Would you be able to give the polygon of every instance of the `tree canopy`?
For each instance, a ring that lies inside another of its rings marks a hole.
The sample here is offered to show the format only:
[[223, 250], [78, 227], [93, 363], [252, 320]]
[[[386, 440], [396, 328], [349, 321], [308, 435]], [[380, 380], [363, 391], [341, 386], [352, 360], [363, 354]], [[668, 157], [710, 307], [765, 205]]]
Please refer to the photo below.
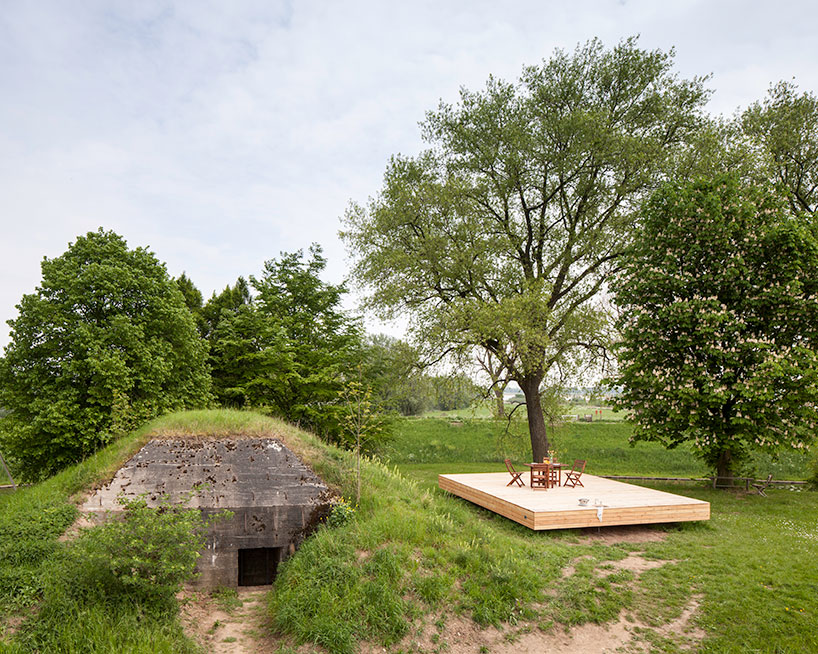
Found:
[[754, 449], [803, 448], [811, 442], [818, 420], [818, 301], [818, 244], [806, 218], [793, 218], [777, 195], [764, 188], [742, 186], [735, 177], [725, 177], [664, 187], [645, 205], [643, 227], [625, 257], [623, 274], [614, 285], [615, 299], [621, 310], [618, 384], [622, 390], [618, 403], [629, 410], [636, 425], [634, 440], [656, 440], [671, 448], [686, 442], [721, 477], [730, 477]]
[[745, 134], [750, 138], [754, 146], [768, 161], [772, 177], [786, 193], [792, 211], [815, 213], [818, 209], [818, 99], [813, 93], [799, 93], [794, 83], [782, 81], [772, 87], [764, 101], [752, 104], [741, 116], [741, 125]]
[[211, 300], [204, 308], [205, 321], [208, 326], [215, 393], [221, 402], [228, 405], [268, 407], [281, 417], [311, 428], [323, 436], [335, 439], [340, 433], [341, 404], [338, 398], [347, 372], [354, 370], [359, 360], [362, 334], [358, 323], [340, 308], [345, 286], [325, 283], [320, 276], [326, 265], [319, 246], [313, 244], [306, 258], [302, 251], [281, 254], [280, 258], [267, 261], [260, 277], [251, 276], [249, 286], [242, 279]]
[[42, 281], [33, 293], [25, 295], [18, 306], [19, 316], [10, 322], [11, 340], [0, 363], [0, 404], [10, 412], [3, 420], [3, 447], [29, 479], [49, 474], [95, 451], [118, 431], [166, 410], [204, 405], [209, 399], [210, 378], [205, 364], [206, 346], [199, 337], [181, 292], [154, 255], [144, 248], [129, 249], [123, 237], [102, 229], [77, 238], [63, 255], [42, 261]]
[[594, 303], [628, 241], [638, 203], [654, 189], [699, 125], [706, 94], [701, 79], [679, 80], [672, 72], [672, 53], [640, 50], [633, 38], [607, 51], [595, 39], [571, 54], [559, 51], [541, 65], [525, 68], [517, 84], [491, 78], [482, 92], [463, 90], [456, 106], [443, 103], [426, 117], [421, 129], [430, 148], [416, 157], [394, 156], [388, 165], [382, 191], [365, 206], [351, 205], [342, 235], [355, 258], [354, 277], [370, 290], [367, 304], [385, 318], [408, 314], [412, 336], [432, 352], [489, 350], [525, 393], [533, 454], [536, 460], [547, 454], [548, 442], [539, 394], [556, 370], [573, 365], [600, 344], [606, 320]]

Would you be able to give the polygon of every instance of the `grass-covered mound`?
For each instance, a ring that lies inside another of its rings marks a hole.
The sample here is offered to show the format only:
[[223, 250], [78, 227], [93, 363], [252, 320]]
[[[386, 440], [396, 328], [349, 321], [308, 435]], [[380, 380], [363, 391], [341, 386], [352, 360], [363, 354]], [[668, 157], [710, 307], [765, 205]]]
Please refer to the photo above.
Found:
[[[652, 529], [666, 538], [657, 542], [611, 543], [581, 538], [576, 532], [537, 533], [404, 476], [382, 463], [366, 460], [362, 464], [362, 498], [357, 508], [342, 504], [294, 556], [282, 564], [270, 598], [269, 627], [295, 644], [305, 643], [330, 652], [355, 652], [361, 639], [381, 644], [393, 651], [419, 651], [419, 630], [433, 631], [431, 649], [445, 650], [448, 620], [456, 613], [481, 625], [503, 625], [510, 640], [529, 634], [553, 634], [568, 626], [629, 618], [639, 639], [659, 651], [679, 651], [684, 639], [662, 629], [697, 602], [694, 624], [705, 632], [701, 651], [818, 651], [814, 562], [818, 556], [818, 493], [769, 490], [767, 498], [691, 487], [660, 487], [712, 502], [712, 521]], [[70, 553], [89, 537], [94, 545], [105, 540], [87, 535], [68, 545], [56, 540], [76, 516], [75, 495], [112, 476], [118, 467], [152, 437], [276, 436], [301, 457], [349, 504], [355, 489], [353, 456], [293, 427], [253, 413], [226, 411], [176, 413], [154, 422], [75, 467], [35, 487], [0, 497], [0, 619], [27, 617], [14, 637], [0, 637], [0, 652], [195, 652], [197, 647], [182, 634], [174, 608], [127, 593], [115, 598], [92, 592], [74, 592], [71, 588], [95, 588], [75, 580], [87, 578]], [[633, 552], [664, 564], [639, 574], [616, 566]], [[583, 444], [591, 460], [595, 455], [592, 439]], [[449, 473], [467, 464], [449, 464]]]
[[[0, 495], [0, 652], [163, 652], [195, 652], [198, 648], [185, 637], [176, 619], [177, 609], [172, 591], [179, 577], [188, 567], [181, 549], [174, 558], [173, 544], [181, 543], [195, 526], [192, 520], [199, 512], [174, 515], [141, 510], [137, 505], [126, 511], [126, 523], [92, 528], [70, 542], [60, 542], [60, 537], [78, 516], [77, 504], [85, 492], [110, 479], [119, 467], [152, 438], [217, 438], [221, 436], [274, 436], [285, 439], [301, 456], [309, 456], [317, 439], [276, 420], [258, 414], [234, 411], [194, 411], [167, 415], [126, 436], [82, 462], [37, 485]], [[147, 544], [127, 553], [129, 536]], [[141, 571], [136, 574], [120, 573], [124, 567]], [[15, 625], [15, 635], [9, 638], [10, 625]], [[160, 566], [159, 575], [150, 566]]]

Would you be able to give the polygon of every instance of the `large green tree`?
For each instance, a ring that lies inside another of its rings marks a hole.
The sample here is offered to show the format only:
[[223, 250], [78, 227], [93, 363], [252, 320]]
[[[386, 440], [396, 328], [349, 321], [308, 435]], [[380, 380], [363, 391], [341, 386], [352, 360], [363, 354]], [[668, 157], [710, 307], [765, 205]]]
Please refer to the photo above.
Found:
[[767, 160], [771, 177], [787, 195], [792, 211], [815, 213], [818, 209], [818, 97], [808, 92], [799, 93], [794, 83], [780, 82], [772, 87], [764, 100], [752, 105], [742, 114], [740, 122], [745, 135], [749, 137], [755, 149]]
[[635, 208], [677, 161], [689, 137], [698, 129], [706, 93], [701, 79], [680, 80], [672, 73], [672, 53], [640, 50], [633, 38], [608, 51], [596, 40], [570, 54], [560, 51], [542, 65], [526, 68], [517, 84], [490, 78], [484, 91], [463, 90], [456, 107], [444, 103], [428, 114], [421, 128], [430, 148], [416, 157], [395, 156], [388, 165], [382, 191], [365, 206], [350, 206], [342, 234], [355, 258], [354, 277], [371, 290], [367, 303], [384, 317], [408, 314], [412, 336], [432, 351], [484, 349], [492, 353], [525, 394], [533, 456], [539, 460], [550, 448], [539, 394], [558, 371], [600, 346], [606, 320], [594, 302], [612, 272], [633, 228]]
[[621, 310], [620, 374], [615, 383], [623, 389], [618, 404], [628, 409], [637, 426], [633, 439], [658, 441], [670, 448], [686, 443], [721, 477], [731, 477], [752, 450], [774, 450], [781, 447], [802, 448], [810, 444], [818, 423], [818, 244], [808, 220], [792, 216], [779, 197], [763, 188], [744, 186], [734, 177], [723, 177], [662, 188], [644, 207], [644, 226], [625, 257], [623, 274], [614, 285], [615, 299]]
[[340, 306], [346, 287], [327, 283], [319, 277], [327, 264], [318, 245], [313, 245], [306, 257], [302, 251], [281, 254], [280, 258], [267, 261], [260, 277], [251, 276], [249, 286], [242, 280], [209, 301], [204, 310], [211, 350], [214, 386], [218, 398], [223, 404], [245, 406], [266, 406], [284, 418], [308, 427], [332, 439], [340, 435], [342, 407], [338, 399], [346, 375], [356, 368], [360, 360], [362, 335], [360, 327]]
[[18, 306], [19, 316], [11, 322], [11, 341], [0, 364], [0, 404], [11, 412], [3, 419], [3, 446], [29, 479], [49, 474], [86, 456], [110, 440], [117, 430], [167, 410], [206, 404], [209, 398], [210, 378], [205, 364], [206, 346], [199, 337], [181, 292], [154, 255], [144, 248], [129, 249], [123, 237], [102, 229], [77, 238], [63, 255], [42, 261], [42, 281], [33, 293], [24, 296]]

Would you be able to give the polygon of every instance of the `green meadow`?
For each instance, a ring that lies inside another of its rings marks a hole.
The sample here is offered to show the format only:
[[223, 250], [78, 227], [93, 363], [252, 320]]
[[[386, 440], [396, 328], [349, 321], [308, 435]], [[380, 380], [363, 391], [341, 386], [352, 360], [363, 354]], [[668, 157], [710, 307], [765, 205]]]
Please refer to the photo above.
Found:
[[[510, 426], [504, 420], [417, 418], [403, 420], [397, 426], [394, 438], [384, 450], [383, 456], [404, 474], [426, 484], [436, 484], [437, 474], [464, 472], [505, 471], [503, 461], [506, 457], [519, 464], [529, 462], [531, 449], [525, 425], [515, 421]], [[598, 475], [620, 475], [697, 478], [711, 474], [686, 446], [667, 451], [658, 443], [641, 442], [629, 444], [632, 428], [627, 422], [619, 421], [566, 422], [552, 429], [549, 436], [560, 460], [571, 463], [574, 459], [588, 460], [586, 472]], [[809, 476], [808, 454], [792, 452], [774, 458], [767, 454], [756, 455], [745, 471], [746, 475], [765, 479], [770, 472], [778, 480], [803, 480]]]
[[[597, 531], [535, 532], [438, 490], [433, 483], [438, 471], [502, 470], [503, 455], [527, 461], [524, 441], [506, 435], [491, 421], [410, 420], [401, 423], [386, 460], [365, 459], [362, 466], [362, 498], [354, 506], [355, 457], [287, 424], [247, 412], [214, 411], [173, 414], [150, 425], [42, 484], [0, 497], [0, 626], [0, 652], [200, 652], [202, 648], [182, 632], [176, 606], [158, 611], [125, 597], [72, 593], [61, 587], [74, 543], [57, 540], [76, 515], [76, 494], [107, 477], [152, 434], [178, 435], [247, 433], [280, 436], [347, 502], [282, 566], [268, 597], [267, 624], [281, 654], [320, 652], [352, 654], [364, 647], [405, 654], [447, 652], [460, 638], [450, 626], [461, 619], [475, 622], [474, 654], [491, 651], [499, 632], [503, 645], [552, 639], [571, 629], [625, 622], [631, 638], [621, 651], [683, 652], [818, 652], [818, 494], [807, 490], [771, 489], [766, 497], [740, 492], [714, 491], [701, 483], [652, 485], [711, 502], [712, 518], [709, 522], [644, 527], [649, 538], [601, 538]], [[667, 452], [646, 443], [630, 448], [625, 423], [567, 423], [555, 436], [561, 458], [580, 456], [589, 460], [589, 472], [694, 476], [705, 473], [687, 452]], [[636, 556], [652, 565], [636, 572], [620, 565]], [[804, 461], [777, 462], [787, 474], [798, 476]], [[686, 617], [685, 630], [674, 627]]]

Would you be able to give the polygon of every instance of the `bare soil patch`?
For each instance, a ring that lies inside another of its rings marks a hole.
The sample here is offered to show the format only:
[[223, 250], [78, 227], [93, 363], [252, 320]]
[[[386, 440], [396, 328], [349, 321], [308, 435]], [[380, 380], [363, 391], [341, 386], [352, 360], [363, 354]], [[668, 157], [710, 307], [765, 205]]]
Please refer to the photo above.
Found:
[[[691, 623], [699, 605], [699, 598], [693, 597], [679, 617], [658, 628], [654, 628], [635, 619], [630, 611], [623, 610], [617, 620], [603, 625], [589, 623], [569, 629], [557, 626], [545, 631], [531, 623], [505, 626], [502, 630], [492, 627], [482, 628], [466, 617], [447, 613], [435, 621], [433, 617], [421, 627], [414, 630], [400, 645], [399, 650], [412, 652], [428, 652], [445, 651], [450, 654], [543, 654], [566, 654], [580, 652], [588, 654], [602, 654], [620, 652], [636, 653], [650, 651], [650, 645], [643, 637], [646, 632], [652, 632], [663, 638], [671, 639], [681, 651], [693, 651], [706, 634]], [[597, 574], [609, 574], [614, 571], [625, 569], [635, 573], [637, 584], [640, 573], [674, 562], [648, 560], [633, 552], [623, 560], [611, 562], [609, 570], [599, 570]], [[379, 654], [386, 651], [383, 647], [366, 643], [361, 650], [364, 654]], [[630, 531], [619, 536], [630, 542], [634, 542]]]
[[608, 545], [623, 543], [659, 542], [667, 539], [667, 532], [645, 525], [626, 525], [622, 526], [612, 526], [601, 528], [592, 527], [581, 530], [580, 542], [584, 544], [599, 542]]
[[278, 650], [282, 641], [269, 633], [269, 619], [266, 613], [266, 598], [270, 586], [240, 588], [237, 595], [242, 605], [231, 611], [224, 611], [208, 593], [189, 590], [183, 591], [179, 598], [182, 605], [181, 614], [181, 622], [187, 635], [201, 645], [204, 651], [214, 654], [272, 654]]
[[647, 570], [658, 568], [674, 561], [660, 560], [650, 560], [642, 558], [638, 553], [633, 553], [621, 560], [611, 562], [612, 570], [628, 570], [635, 573], [637, 576]]

